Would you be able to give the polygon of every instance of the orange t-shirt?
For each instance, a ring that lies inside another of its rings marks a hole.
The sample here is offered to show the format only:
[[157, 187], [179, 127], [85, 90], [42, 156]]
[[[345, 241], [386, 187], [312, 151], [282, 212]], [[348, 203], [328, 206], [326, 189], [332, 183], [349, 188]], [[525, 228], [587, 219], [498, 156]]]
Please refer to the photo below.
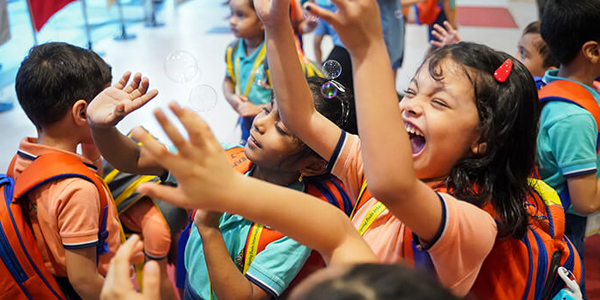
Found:
[[[66, 248], [75, 249], [89, 247], [95, 247], [98, 241], [99, 221], [101, 211], [98, 190], [93, 183], [79, 178], [69, 178], [52, 181], [34, 190], [28, 195], [31, 205], [31, 210], [30, 214], [33, 231], [47, 269], [54, 275], [60, 277], [67, 277], [65, 253]], [[78, 154], [38, 144], [36, 138], [25, 138], [20, 142], [19, 149], [23, 156], [19, 155], [16, 161], [14, 172], [16, 179], [31, 162], [33, 158], [46, 153], [57, 152], [64, 153], [74, 157], [88, 165], [92, 165], [91, 161]], [[109, 233], [106, 241], [109, 245], [109, 252], [100, 256], [98, 268], [100, 274], [105, 275], [111, 258], [113, 257], [121, 243], [118, 216], [114, 202], [109, 201], [108, 213], [106, 229]]]
[[[497, 228], [494, 219], [485, 211], [471, 204], [459, 200], [448, 194], [439, 193], [442, 206], [446, 216], [440, 227], [438, 237], [425, 246], [431, 258], [437, 276], [440, 283], [451, 290], [455, 295], [462, 296], [466, 295], [475, 281], [485, 259], [493, 247], [497, 233]], [[395, 263], [402, 260], [403, 243], [413, 241], [404, 241], [404, 235], [405, 225], [386, 208], [375, 220], [362, 236], [383, 263]], [[338, 147], [329, 163], [332, 169], [332, 173], [342, 180], [354, 200], [358, 197], [363, 181], [364, 172], [359, 138], [354, 135], [342, 133]], [[375, 198], [371, 198], [355, 212], [352, 223], [358, 228], [371, 208], [378, 202]]]

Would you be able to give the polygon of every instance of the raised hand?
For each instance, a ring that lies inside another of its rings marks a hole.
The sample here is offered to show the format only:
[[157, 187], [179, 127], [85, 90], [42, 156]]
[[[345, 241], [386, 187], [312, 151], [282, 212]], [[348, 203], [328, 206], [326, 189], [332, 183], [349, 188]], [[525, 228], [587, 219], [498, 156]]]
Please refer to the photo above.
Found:
[[462, 41], [455, 28], [448, 21], [444, 21], [444, 27], [437, 24], [434, 25], [434, 29], [431, 34], [437, 39], [429, 42], [435, 47], [442, 47], [444, 46], [458, 43]]
[[144, 105], [158, 94], [158, 90], [152, 90], [148, 91], [149, 85], [148, 78], [142, 78], [140, 73], [135, 74], [132, 81], [127, 85], [131, 75], [131, 72], [126, 72], [116, 84], [104, 90], [91, 101], [87, 110], [88, 122], [91, 126], [98, 127], [110, 127], [114, 126], [128, 114]]
[[172, 153], [141, 128], [136, 128], [133, 133], [134, 138], [142, 143], [142, 147], [164, 168], [169, 170], [179, 183], [176, 188], [163, 185], [149, 184], [143, 184], [138, 187], [138, 191], [149, 196], [158, 198], [178, 206], [188, 208], [204, 208], [209, 209], [213, 208], [211, 201], [222, 198], [224, 192], [234, 189], [236, 179], [243, 176], [234, 172], [229, 163], [221, 146], [214, 136], [209, 127], [197, 114], [190, 110], [181, 108], [177, 103], [173, 102], [169, 104], [171, 110], [182, 123], [188, 134], [189, 140], [185, 139], [159, 108], [155, 112], [155, 117], [178, 150], [176, 154]]
[[255, 11], [265, 27], [277, 26], [279, 24], [283, 24], [280, 22], [289, 22], [289, 14], [290, 0], [254, 0], [254, 5]]
[[100, 296], [102, 300], [160, 300], [160, 271], [157, 262], [153, 261], [149, 261], [144, 265], [143, 282], [143, 294], [137, 292], [134, 288], [130, 278], [131, 265], [143, 261], [143, 244], [137, 235], [132, 235], [119, 249], [111, 261]]
[[306, 10], [332, 25], [346, 48], [351, 52], [357, 51], [368, 48], [372, 43], [377, 42], [383, 43], [383, 36], [378, 6], [376, 0], [331, 0], [338, 9], [335, 13], [320, 7], [314, 3], [309, 2], [304, 5]]

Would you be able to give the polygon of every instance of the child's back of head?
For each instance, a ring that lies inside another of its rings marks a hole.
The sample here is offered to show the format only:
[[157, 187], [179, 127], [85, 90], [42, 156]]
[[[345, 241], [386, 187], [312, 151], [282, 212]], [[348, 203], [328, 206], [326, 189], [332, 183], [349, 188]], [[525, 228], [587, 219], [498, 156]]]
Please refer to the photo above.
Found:
[[18, 101], [28, 117], [39, 130], [60, 120], [70, 109], [75, 102], [82, 99], [89, 103], [94, 97], [102, 91], [111, 80], [110, 66], [105, 62], [94, 52], [69, 44], [58, 42], [50, 42], [31, 48], [28, 55], [22, 62], [17, 75], [15, 85]]
[[600, 22], [600, 0], [553, 0], [546, 3], [542, 19], [541, 34], [543, 38], [560, 64], [568, 64], [572, 62], [581, 51], [584, 44], [589, 41], [593, 41], [600, 42], [600, 31], [598, 25]]

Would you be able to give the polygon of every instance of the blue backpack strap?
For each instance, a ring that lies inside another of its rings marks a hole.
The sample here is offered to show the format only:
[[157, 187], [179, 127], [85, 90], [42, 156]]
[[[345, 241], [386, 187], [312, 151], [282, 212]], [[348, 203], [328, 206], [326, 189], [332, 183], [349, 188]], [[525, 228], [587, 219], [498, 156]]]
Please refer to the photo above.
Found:
[[181, 233], [178, 239], [177, 252], [176, 275], [176, 286], [181, 289], [184, 289], [187, 275], [187, 272], [185, 268], [185, 257], [184, 259], [186, 245], [189, 239], [195, 213], [195, 211], [193, 211], [188, 218], [188, 223]]

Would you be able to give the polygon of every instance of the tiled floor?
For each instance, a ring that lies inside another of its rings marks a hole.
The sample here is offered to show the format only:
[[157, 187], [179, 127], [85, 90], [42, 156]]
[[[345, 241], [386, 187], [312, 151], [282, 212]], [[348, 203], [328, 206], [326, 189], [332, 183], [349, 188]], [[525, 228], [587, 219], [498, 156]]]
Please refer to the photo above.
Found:
[[[118, 12], [115, 5], [107, 10], [105, 0], [88, 0], [88, 14], [92, 24], [93, 48], [103, 54], [105, 59], [113, 68], [113, 76], [117, 79], [125, 70], [139, 71], [150, 78], [152, 86], [160, 91], [159, 96], [146, 106], [120, 123], [119, 128], [125, 132], [138, 125], [143, 125], [164, 141], [164, 136], [150, 112], [156, 107], [165, 107], [167, 102], [175, 100], [184, 105], [188, 104], [190, 90], [200, 84], [208, 84], [218, 92], [218, 102], [214, 110], [201, 114], [206, 118], [220, 140], [227, 142], [236, 142], [240, 131], [235, 128], [236, 116], [222, 96], [221, 87], [225, 69], [224, 60], [224, 49], [234, 36], [220, 29], [228, 26], [225, 18], [229, 13], [228, 8], [222, 5], [222, 0], [190, 0], [178, 6], [173, 5], [174, 0], [166, 0], [156, 17], [166, 25], [158, 28], [143, 26], [144, 10], [142, 0], [123, 1], [128, 24], [127, 31], [138, 35], [135, 39], [127, 41], [116, 41], [111, 38], [119, 33]], [[457, 0], [458, 6], [497, 6], [509, 8], [519, 29], [460, 27], [459, 31], [464, 40], [476, 41], [510, 53], [514, 53], [521, 30], [537, 17], [535, 4], [531, 2], [500, 0]], [[9, 4], [12, 40], [0, 47], [0, 61], [4, 66], [0, 73], [0, 98], [14, 97], [14, 75], [20, 61], [33, 42], [24, 0], [12, 0]], [[80, 2], [74, 2], [54, 16], [38, 36], [39, 42], [52, 41], [65, 41], [82, 46], [86, 46]], [[2, 140], [0, 150], [0, 170], [5, 170], [22, 136], [35, 136], [35, 130], [18, 105], [13, 109], [0, 114], [0, 136]], [[403, 67], [398, 74], [397, 89], [404, 89], [421, 61], [427, 45], [426, 27], [408, 24], [406, 36], [406, 54]], [[203, 75], [186, 84], [179, 84], [172, 81], [165, 74], [163, 63], [168, 54], [177, 50], [183, 50], [193, 54], [196, 58]], [[312, 49], [312, 34], [304, 37], [308, 58], [314, 57]], [[325, 39], [323, 53], [327, 53], [331, 47], [331, 42]]]

